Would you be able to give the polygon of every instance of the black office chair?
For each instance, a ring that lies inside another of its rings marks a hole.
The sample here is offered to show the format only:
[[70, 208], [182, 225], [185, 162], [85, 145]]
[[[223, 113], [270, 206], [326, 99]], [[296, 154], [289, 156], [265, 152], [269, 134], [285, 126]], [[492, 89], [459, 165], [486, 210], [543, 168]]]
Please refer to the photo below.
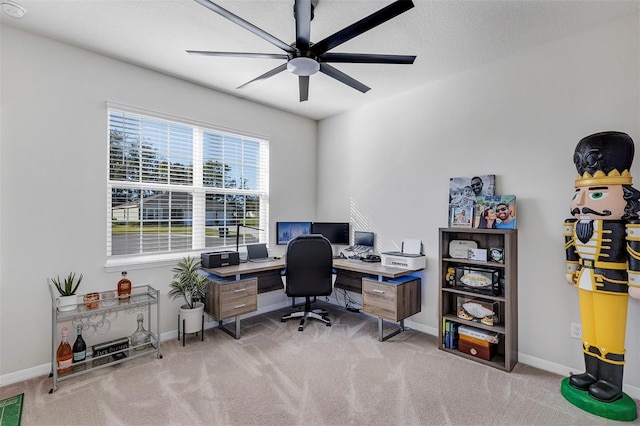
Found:
[[319, 309], [311, 310], [311, 297], [320, 296], [329, 296], [332, 292], [332, 264], [333, 260], [331, 243], [323, 236], [313, 234], [299, 236], [289, 242], [287, 247], [285, 271], [286, 283], [286, 294], [290, 297], [305, 297], [304, 311], [297, 311], [283, 316], [281, 320], [283, 322], [293, 318], [301, 318], [298, 330], [303, 332], [305, 320], [310, 319], [321, 321], [327, 326], [331, 326], [331, 322], [327, 315], [326, 310]]

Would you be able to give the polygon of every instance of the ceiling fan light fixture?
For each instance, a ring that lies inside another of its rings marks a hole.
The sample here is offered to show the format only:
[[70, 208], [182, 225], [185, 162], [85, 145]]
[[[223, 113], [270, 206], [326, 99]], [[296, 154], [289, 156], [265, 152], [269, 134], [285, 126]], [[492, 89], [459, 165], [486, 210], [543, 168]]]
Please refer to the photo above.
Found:
[[287, 63], [287, 70], [292, 73], [298, 76], [309, 76], [317, 73], [320, 69], [320, 64], [315, 60], [311, 58], [307, 57], [297, 57], [290, 59]]

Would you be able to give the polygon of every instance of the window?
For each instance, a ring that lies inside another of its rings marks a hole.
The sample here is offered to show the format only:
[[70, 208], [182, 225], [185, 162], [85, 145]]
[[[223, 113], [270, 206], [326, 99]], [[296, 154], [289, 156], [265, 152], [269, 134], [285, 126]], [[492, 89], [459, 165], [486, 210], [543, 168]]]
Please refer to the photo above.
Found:
[[109, 258], [153, 255], [235, 247], [238, 225], [242, 225], [238, 237], [240, 244], [266, 242], [268, 225], [268, 142], [258, 138], [217, 130], [204, 125], [153, 116], [108, 105], [109, 131], [108, 141], [109, 147], [107, 254]]

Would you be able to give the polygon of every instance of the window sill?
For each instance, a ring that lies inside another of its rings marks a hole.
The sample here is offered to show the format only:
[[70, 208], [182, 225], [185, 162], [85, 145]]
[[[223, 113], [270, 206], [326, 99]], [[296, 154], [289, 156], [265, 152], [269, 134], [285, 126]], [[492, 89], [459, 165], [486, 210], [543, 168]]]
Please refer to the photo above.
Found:
[[136, 270], [170, 266], [174, 266], [182, 257], [191, 256], [200, 259], [201, 250], [196, 252], [190, 252], [172, 253], [141, 256], [125, 256], [109, 258], [107, 260], [104, 267], [107, 272], [119, 272], [125, 270]]

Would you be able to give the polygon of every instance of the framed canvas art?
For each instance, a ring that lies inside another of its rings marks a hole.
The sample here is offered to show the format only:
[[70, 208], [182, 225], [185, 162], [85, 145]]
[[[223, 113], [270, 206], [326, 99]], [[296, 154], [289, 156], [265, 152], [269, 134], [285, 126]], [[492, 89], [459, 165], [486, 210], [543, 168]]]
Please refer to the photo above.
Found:
[[460, 207], [465, 207], [468, 213], [470, 209], [475, 209], [477, 201], [476, 200], [478, 196], [494, 195], [495, 191], [495, 175], [477, 175], [479, 176], [461, 177], [456, 177], [450, 178], [449, 191], [449, 226], [453, 226], [452, 219], [452, 209]]
[[466, 198], [473, 197], [491, 195], [495, 195], [495, 175], [478, 175], [480, 176], [462, 177], [456, 177], [450, 178], [450, 185], [449, 204], [457, 204], [464, 201]]
[[483, 196], [477, 197], [477, 201], [475, 211], [474, 227], [485, 229], [516, 229], [516, 195], [495, 195], [493, 196]]

